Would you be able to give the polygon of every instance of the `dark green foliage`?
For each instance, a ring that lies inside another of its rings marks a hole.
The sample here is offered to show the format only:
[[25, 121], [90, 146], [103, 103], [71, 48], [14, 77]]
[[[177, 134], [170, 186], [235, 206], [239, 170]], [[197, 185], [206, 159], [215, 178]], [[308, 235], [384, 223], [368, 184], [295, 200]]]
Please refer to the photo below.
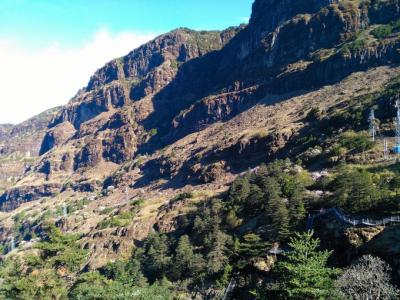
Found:
[[291, 229], [295, 230], [302, 226], [306, 216], [306, 210], [304, 204], [304, 200], [303, 193], [300, 191], [296, 191], [289, 200], [289, 217], [290, 221]]
[[146, 279], [141, 272], [141, 267], [140, 262], [134, 259], [128, 261], [124, 261], [120, 260], [112, 263], [109, 263], [104, 267], [101, 270], [102, 275], [111, 280], [121, 282], [122, 284], [141, 287], [146, 286]]
[[397, 20], [397, 21], [387, 24], [381, 25], [372, 30], [371, 33], [375, 38], [379, 39], [383, 39], [389, 36], [393, 33], [398, 32], [400, 29], [400, 20]]
[[374, 144], [368, 134], [364, 133], [359, 133], [349, 132], [345, 134], [343, 134], [340, 138], [340, 144], [341, 146], [346, 148], [349, 150], [353, 150], [356, 152], [363, 152], [369, 150], [373, 148]]
[[172, 295], [167, 288], [157, 285], [153, 285], [149, 287], [138, 287], [126, 285], [119, 281], [110, 280], [100, 274], [98, 271], [85, 273], [78, 279], [70, 294], [70, 298], [76, 300], [101, 300], [105, 299], [116, 300], [130, 299], [135, 300], [156, 300], [173, 299]]
[[250, 194], [250, 185], [248, 177], [241, 177], [236, 180], [233, 183], [230, 189], [228, 200], [232, 204], [236, 211], [242, 211], [245, 202]]
[[41, 250], [41, 257], [44, 262], [52, 267], [56, 268], [65, 267], [71, 271], [75, 271], [79, 269], [84, 261], [86, 257], [86, 251], [81, 249], [80, 245], [77, 242], [80, 236], [73, 234], [63, 234], [60, 229], [53, 225], [49, 225], [46, 229], [47, 237], [43, 242], [38, 243], [37, 247]]
[[170, 244], [166, 235], [160, 234], [152, 234], [146, 239], [145, 244], [143, 248], [142, 253], [140, 253], [140, 260], [142, 263], [144, 273], [151, 282], [153, 282], [158, 279], [162, 279], [169, 271], [171, 266], [171, 259]]
[[360, 35], [356, 35], [353, 40], [353, 41], [350, 42], [345, 44], [340, 50], [341, 53], [347, 55], [354, 52], [359, 51], [363, 49], [367, 46], [367, 38]]
[[264, 215], [264, 221], [268, 234], [268, 239], [272, 241], [285, 241], [289, 235], [290, 229], [294, 229], [300, 227], [305, 218], [306, 212], [304, 202], [305, 185], [310, 183], [308, 177], [300, 172], [294, 170], [293, 165], [288, 161], [276, 161], [266, 166], [262, 166], [257, 173], [238, 178], [233, 184], [229, 192], [227, 199], [227, 209], [226, 221], [230, 228], [240, 225], [245, 221], [260, 215]]
[[27, 272], [15, 261], [10, 261], [10, 260], [4, 263], [8, 266], [2, 266], [1, 278], [4, 280], [0, 286], [0, 294], [4, 299], [39, 300], [50, 300], [57, 299], [55, 300], [67, 299], [67, 285], [58, 275], [54, 269], [41, 269], [34, 272]]
[[377, 205], [380, 198], [379, 192], [376, 187], [372, 179], [372, 175], [365, 170], [361, 171], [344, 168], [340, 172], [332, 184], [332, 189], [334, 193], [332, 200], [333, 204], [350, 212], [354, 213], [366, 211]]
[[44, 241], [38, 243], [37, 247], [40, 251], [39, 256], [27, 255], [24, 261], [13, 256], [4, 262], [0, 268], [1, 276], [4, 280], [0, 287], [0, 293], [7, 299], [67, 299], [67, 283], [60, 275], [59, 270], [66, 274], [78, 271], [81, 267], [86, 257], [86, 251], [82, 250], [78, 243], [79, 235], [63, 234], [60, 229], [52, 225], [48, 225], [45, 229], [46, 237]]
[[279, 197], [269, 199], [267, 214], [269, 226], [269, 232], [272, 238], [277, 241], [285, 241], [289, 235], [289, 212], [284, 201]]
[[239, 268], [244, 269], [242, 268], [250, 267], [261, 258], [261, 259], [266, 257], [267, 253], [266, 249], [270, 249], [271, 245], [267, 243], [258, 235], [253, 233], [249, 233], [244, 236], [241, 241], [236, 244], [236, 250], [240, 259], [238, 263]]
[[175, 252], [174, 262], [172, 266], [172, 277], [176, 279], [191, 278], [199, 277], [204, 269], [205, 262], [201, 254], [195, 254], [193, 247], [187, 235], [183, 235], [180, 239], [176, 248]]
[[275, 283], [269, 287], [268, 293], [260, 292], [258, 299], [297, 299], [302, 300], [306, 299], [310, 300], [317, 299], [328, 299], [334, 294], [334, 279], [339, 274], [338, 270], [327, 267], [327, 261], [332, 252], [322, 251], [318, 251], [319, 243], [319, 239], [313, 239], [313, 233], [308, 233], [298, 234], [290, 240], [289, 245], [291, 249], [284, 254], [284, 259], [279, 261], [274, 268], [274, 273], [276, 277]]
[[225, 234], [217, 227], [215, 227], [212, 232], [211, 232], [206, 236], [205, 244], [208, 249], [206, 257], [207, 266], [207, 270], [208, 274], [212, 275], [223, 271], [228, 264], [229, 259], [228, 256], [228, 248], [227, 246], [230, 238]]
[[186, 232], [191, 232], [190, 236], [186, 234], [177, 237], [172, 235], [168, 236], [164, 234], [154, 234], [148, 237], [145, 241], [143, 247], [137, 249], [134, 257], [140, 261], [141, 269], [151, 283], [164, 278], [173, 282], [180, 281], [185, 281], [189, 287], [195, 288], [203, 285], [205, 280], [212, 280], [215, 284], [219, 286], [227, 281], [232, 269], [229, 264], [229, 258], [232, 246], [231, 237], [221, 229], [222, 222], [221, 217], [223, 206], [222, 200], [214, 199], [198, 209], [196, 218], [187, 224]]
[[329, 123], [331, 128], [347, 128], [358, 129], [364, 122], [363, 109], [359, 108], [353, 108], [351, 109], [337, 113], [333, 116], [331, 118]]
[[388, 25], [383, 25], [379, 26], [373, 30], [372, 29], [371, 33], [374, 37], [378, 39], [382, 39], [388, 37], [391, 33], [392, 35], [393, 28], [391, 25], [387, 24]]

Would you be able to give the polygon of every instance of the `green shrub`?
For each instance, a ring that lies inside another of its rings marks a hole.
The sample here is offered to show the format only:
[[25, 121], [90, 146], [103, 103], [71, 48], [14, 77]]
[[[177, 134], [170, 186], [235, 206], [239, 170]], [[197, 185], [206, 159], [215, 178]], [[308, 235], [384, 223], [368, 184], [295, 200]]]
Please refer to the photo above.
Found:
[[193, 198], [193, 194], [190, 192], [183, 192], [185, 193], [181, 193], [177, 195], [177, 196], [172, 199], [172, 201], [178, 201], [182, 200], [189, 199]]
[[123, 211], [125, 212], [121, 212], [118, 214], [109, 218], [107, 218], [103, 220], [98, 224], [97, 228], [101, 229], [117, 227], [124, 227], [128, 226], [131, 222], [135, 215], [135, 212], [131, 211]]
[[378, 39], [382, 39], [385, 38], [391, 34], [392, 34], [393, 29], [392, 25], [382, 25], [378, 27], [371, 31], [371, 33], [374, 37]]
[[78, 242], [80, 237], [75, 234], [65, 234], [58, 228], [53, 225], [49, 225], [45, 230], [47, 237], [43, 242], [38, 243], [37, 248], [41, 250], [41, 257], [46, 264], [53, 268], [66, 267], [71, 271], [75, 271], [79, 269], [86, 257], [86, 251], [82, 250]]
[[345, 148], [351, 150], [358, 152], [363, 152], [369, 150], [373, 148], [374, 144], [369, 136], [365, 133], [358, 133], [352, 132], [351, 131], [343, 134], [340, 139], [340, 146]]

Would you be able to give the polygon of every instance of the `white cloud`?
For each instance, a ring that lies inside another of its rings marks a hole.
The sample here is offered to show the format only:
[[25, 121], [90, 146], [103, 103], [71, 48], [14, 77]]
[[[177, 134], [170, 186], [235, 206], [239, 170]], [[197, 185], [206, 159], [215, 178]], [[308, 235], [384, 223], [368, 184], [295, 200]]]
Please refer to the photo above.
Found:
[[80, 88], [86, 85], [90, 77], [95, 71], [113, 58], [120, 57], [154, 37], [154, 34], [127, 32], [112, 34], [107, 29], [103, 29], [98, 32], [80, 48], [65, 48], [56, 43], [46, 48], [35, 50], [27, 49], [17, 42], [9, 40], [0, 40], [0, 123], [17, 123], [27, 119], [49, 108], [65, 104], [71, 99]]

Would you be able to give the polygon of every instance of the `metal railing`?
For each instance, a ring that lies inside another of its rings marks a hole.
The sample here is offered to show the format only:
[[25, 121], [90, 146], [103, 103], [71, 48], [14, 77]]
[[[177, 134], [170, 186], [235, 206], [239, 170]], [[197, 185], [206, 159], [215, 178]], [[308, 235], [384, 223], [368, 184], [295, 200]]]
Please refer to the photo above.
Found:
[[326, 210], [322, 210], [318, 213], [313, 215], [309, 215], [307, 223], [307, 230], [311, 230], [313, 228], [314, 220], [317, 218], [332, 214], [340, 221], [345, 224], [352, 226], [364, 225], [365, 226], [383, 226], [394, 223], [400, 223], [400, 216], [395, 216], [387, 217], [379, 220], [369, 219], [371, 218], [353, 219], [348, 217], [342, 213], [339, 209], [335, 208], [331, 208]]

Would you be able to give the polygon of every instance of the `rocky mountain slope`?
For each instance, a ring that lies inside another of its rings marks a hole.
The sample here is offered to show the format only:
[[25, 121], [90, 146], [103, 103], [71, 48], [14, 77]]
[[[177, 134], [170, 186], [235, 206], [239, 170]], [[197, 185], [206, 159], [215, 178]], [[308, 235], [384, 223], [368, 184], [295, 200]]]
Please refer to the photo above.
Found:
[[[400, 2], [396, 0], [378, 1], [334, 0], [255, 0], [253, 14], [248, 25], [217, 32], [199, 32], [182, 28], [163, 35], [102, 67], [91, 78], [86, 88], [80, 91], [49, 123], [40, 146], [40, 157], [24, 175], [0, 196], [0, 205], [3, 212], [0, 238], [6, 246], [16, 226], [15, 217], [23, 215], [25, 222], [19, 225], [26, 231], [40, 232], [41, 221], [50, 219], [66, 232], [80, 232], [80, 244], [89, 251], [88, 268], [99, 268], [112, 259], [129, 256], [133, 247], [155, 230], [166, 233], [176, 231], [183, 217], [196, 209], [197, 205], [206, 199], [224, 193], [237, 176], [275, 158], [311, 159], [313, 155], [328, 155], [331, 163], [340, 157], [308, 146], [313, 136], [321, 144], [330, 144], [332, 140], [317, 139], [319, 127], [315, 117], [323, 124], [336, 121], [338, 111], [352, 111], [363, 105], [363, 100], [379, 93], [399, 74]], [[0, 137], [7, 142], [18, 129], [0, 126]], [[37, 146], [33, 145], [27, 148], [35, 157]], [[30, 244], [19, 241], [22, 250], [30, 248]], [[310, 167], [317, 169], [322, 167], [317, 163], [310, 163]], [[386, 100], [393, 105], [394, 98], [392, 94]], [[68, 215], [62, 214], [63, 207], [68, 207]], [[35, 140], [44, 133], [39, 129]], [[351, 159], [360, 162], [355, 154]], [[13, 152], [4, 148], [4, 154]]]
[[[105, 188], [116, 180], [108, 177], [122, 166], [139, 170], [134, 162], [139, 157], [141, 162], [140, 171], [143, 175], [135, 179], [138, 186], [148, 185], [155, 180], [176, 178], [178, 186], [189, 182], [188, 177], [195, 183], [203, 182], [205, 172], [213, 172], [216, 149], [180, 157], [181, 162], [170, 161], [163, 152], [175, 142], [182, 141], [192, 133], [201, 131], [218, 122], [226, 122], [261, 101], [273, 102], [287, 94], [315, 88], [341, 81], [351, 73], [394, 63], [399, 59], [397, 34], [377, 38], [370, 33], [383, 20], [387, 23], [397, 20], [398, 10], [396, 1], [386, 1], [373, 5], [351, 1], [332, 2], [328, 1], [295, 2], [285, 6], [283, 2], [265, 1], [255, 1], [252, 19], [246, 28], [234, 28], [221, 32], [196, 32], [185, 29], [180, 29], [159, 37], [125, 56], [109, 63], [93, 75], [86, 89], [79, 93], [50, 124], [40, 150], [41, 160], [31, 173], [18, 183], [18, 189], [35, 186], [39, 190], [46, 190], [49, 195], [62, 191], [67, 183], [71, 183], [75, 190], [93, 190]], [[4, 209], [15, 208], [14, 197], [21, 194], [12, 189], [4, 194], [1, 201]], [[207, 146], [203, 142], [192, 144], [200, 148]], [[222, 167], [221, 173], [231, 173]], [[40, 198], [40, 193], [28, 199]], [[19, 201], [24, 203], [24, 196], [19, 196]], [[237, 144], [239, 148], [240, 140], [233, 140]], [[272, 141], [277, 138], [270, 135]]]
[[59, 108], [54, 108], [17, 125], [6, 124], [0, 126], [0, 190], [4, 190], [5, 188], [9, 187], [23, 175], [26, 169], [33, 165], [39, 156], [39, 152], [41, 144], [49, 123], [55, 116], [58, 112]]

